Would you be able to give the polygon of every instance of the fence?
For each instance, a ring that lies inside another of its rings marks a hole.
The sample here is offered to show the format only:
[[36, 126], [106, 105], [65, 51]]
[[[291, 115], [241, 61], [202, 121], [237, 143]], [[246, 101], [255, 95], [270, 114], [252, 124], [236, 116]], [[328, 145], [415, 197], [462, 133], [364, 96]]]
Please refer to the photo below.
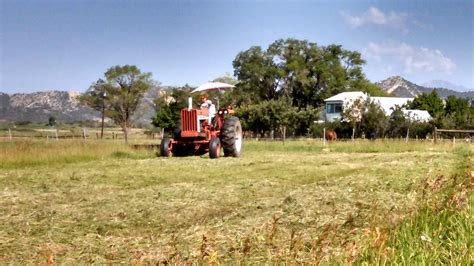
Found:
[[[49, 140], [72, 139], [101, 139], [101, 134], [100, 129], [94, 128], [87, 128], [82, 128], [8, 128], [0, 129], [0, 140], [41, 139]], [[143, 129], [131, 129], [129, 133], [129, 139], [153, 139], [161, 137], [161, 133], [149, 132]], [[123, 139], [124, 135], [120, 128], [109, 128], [104, 132], [103, 139]]]
[[[100, 139], [100, 128], [85, 128], [4, 128], [0, 130], [3, 134], [0, 133], [0, 140], [39, 139], [53, 140], [68, 139]], [[403, 140], [407, 142], [410, 140], [423, 141], [432, 141], [436, 143], [440, 141], [447, 141], [459, 142], [461, 138], [456, 139], [455, 136], [448, 138], [441, 138], [440, 133], [456, 135], [454, 134], [465, 134], [470, 136], [467, 138], [463, 138], [463, 141], [471, 142], [470, 134], [474, 134], [474, 130], [463, 130], [441, 129], [435, 128], [431, 139], [411, 139], [408, 137], [409, 133], [408, 130], [406, 136], [397, 140]], [[131, 129], [129, 136], [129, 140], [149, 140], [153, 139], [160, 140], [163, 136], [163, 131], [159, 132], [147, 131], [143, 129]], [[123, 139], [124, 137], [123, 133], [120, 128], [109, 128], [104, 131], [104, 139]], [[251, 135], [244, 138], [259, 141], [285, 141], [285, 137], [273, 137], [272, 135], [261, 137]], [[327, 141], [325, 137], [326, 129], [323, 129], [321, 138], [301, 137], [290, 136], [286, 139], [309, 139], [320, 140], [326, 143]], [[355, 139], [350, 139], [338, 138], [338, 141], [350, 141]]]
[[[468, 134], [468, 137], [465, 138], [466, 141], [471, 142], [471, 134], [473, 134], [474, 132], [474, 130], [462, 130], [444, 129], [439, 129], [435, 127], [434, 134], [434, 141], [436, 144], [439, 140], [439, 133], [464, 133]], [[457, 142], [456, 141], [456, 139], [454, 135], [452, 139], [453, 143]]]

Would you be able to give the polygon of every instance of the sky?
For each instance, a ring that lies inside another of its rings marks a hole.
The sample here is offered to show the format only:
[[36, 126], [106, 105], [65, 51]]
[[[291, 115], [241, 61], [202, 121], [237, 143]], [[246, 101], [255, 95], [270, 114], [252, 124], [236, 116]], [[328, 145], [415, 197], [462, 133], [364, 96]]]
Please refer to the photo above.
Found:
[[433, 80], [444, 80], [470, 88], [474, 88], [474, 31], [474, 1], [407, 1], [242, 1], [121, 1], [103, 0], [93, 1], [45, 0], [41, 1], [9, 0], [0, 0], [0, 91], [8, 93], [56, 90], [84, 91], [110, 67], [117, 65], [133, 64], [145, 72], [151, 72], [154, 79], [164, 85], [181, 86], [187, 84], [196, 86], [227, 73], [233, 75], [232, 62], [238, 53], [254, 46], [268, 47], [274, 41], [283, 38], [304, 39], [319, 45], [340, 44], [346, 49], [360, 51], [367, 62], [363, 67], [368, 79], [375, 82], [397, 74], [418, 84]]

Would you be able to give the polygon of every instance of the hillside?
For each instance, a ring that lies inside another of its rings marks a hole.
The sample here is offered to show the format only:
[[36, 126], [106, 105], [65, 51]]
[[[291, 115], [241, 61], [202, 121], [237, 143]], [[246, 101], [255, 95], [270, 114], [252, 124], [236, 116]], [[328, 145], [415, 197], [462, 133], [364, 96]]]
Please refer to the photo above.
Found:
[[62, 91], [50, 91], [46, 92], [24, 93], [7, 94], [0, 92], [0, 121], [6, 121], [46, 123], [50, 116], [55, 116], [59, 122], [69, 122], [91, 120], [98, 120], [100, 117], [100, 113], [80, 104], [78, 99], [79, 93]]
[[[78, 99], [81, 94], [76, 92], [58, 91], [46, 91], [48, 92], [20, 93], [8, 94], [0, 92], [0, 122], [4, 121], [43, 123], [47, 123], [50, 116], [54, 116], [59, 123], [65, 123], [79, 121], [99, 121], [101, 118], [101, 113], [81, 104]], [[152, 89], [145, 93], [144, 97], [141, 101], [132, 119], [135, 126], [146, 127], [150, 126], [151, 118], [154, 114], [153, 100], [159, 95], [160, 90], [156, 89]]]
[[386, 79], [382, 81], [376, 83], [381, 89], [395, 96], [402, 97], [415, 97], [420, 94], [425, 93], [429, 93], [434, 90], [436, 90], [441, 98], [445, 98], [452, 94], [457, 97], [466, 98], [474, 98], [474, 91], [467, 91], [463, 92], [457, 91], [447, 88], [434, 88], [421, 86], [411, 82], [399, 76], [394, 76]]

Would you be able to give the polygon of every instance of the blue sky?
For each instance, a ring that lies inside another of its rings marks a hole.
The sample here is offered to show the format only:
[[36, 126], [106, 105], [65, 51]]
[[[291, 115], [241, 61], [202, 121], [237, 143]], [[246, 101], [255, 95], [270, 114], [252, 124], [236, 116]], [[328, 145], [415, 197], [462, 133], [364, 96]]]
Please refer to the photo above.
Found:
[[341, 44], [344, 48], [361, 51], [367, 63], [364, 67], [367, 77], [374, 82], [393, 75], [400, 75], [419, 84], [431, 80], [445, 80], [471, 88], [474, 87], [473, 1], [269, 1], [59, 1], [23, 1], [0, 0], [0, 91], [9, 93], [52, 90], [50, 89], [85, 91], [91, 83], [101, 77], [108, 67], [125, 64], [135, 64], [143, 71], [152, 72], [154, 78], [165, 85], [198, 85], [226, 73], [233, 74], [232, 62], [237, 53], [256, 45], [266, 47], [275, 40], [289, 37], [308, 40], [322, 45]]

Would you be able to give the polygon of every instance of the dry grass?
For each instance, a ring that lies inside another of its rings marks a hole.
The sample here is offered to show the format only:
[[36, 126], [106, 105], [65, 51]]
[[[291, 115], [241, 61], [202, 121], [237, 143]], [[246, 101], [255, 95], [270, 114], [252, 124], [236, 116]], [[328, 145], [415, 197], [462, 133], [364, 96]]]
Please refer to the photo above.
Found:
[[198, 262], [212, 263], [223, 262], [351, 262], [357, 259], [367, 239], [374, 239], [376, 246], [386, 242], [387, 232], [375, 229], [379, 224], [394, 225], [415, 214], [420, 208], [420, 197], [434, 197], [431, 193], [423, 195], [423, 183], [436, 181], [439, 176], [448, 177], [454, 174], [460, 155], [452, 152], [451, 146], [378, 142], [336, 143], [324, 148], [320, 142], [305, 141], [281, 143], [247, 143], [243, 158], [225, 158], [210, 160], [207, 156], [182, 158], [156, 158], [150, 153], [132, 151], [122, 145], [113, 142], [88, 144], [84, 146], [79, 142], [60, 142], [55, 144], [33, 143], [0, 144], [2, 165], [0, 174], [0, 262], [17, 264], [50, 262], [72, 264], [77, 262], [90, 263], [175, 263]]

